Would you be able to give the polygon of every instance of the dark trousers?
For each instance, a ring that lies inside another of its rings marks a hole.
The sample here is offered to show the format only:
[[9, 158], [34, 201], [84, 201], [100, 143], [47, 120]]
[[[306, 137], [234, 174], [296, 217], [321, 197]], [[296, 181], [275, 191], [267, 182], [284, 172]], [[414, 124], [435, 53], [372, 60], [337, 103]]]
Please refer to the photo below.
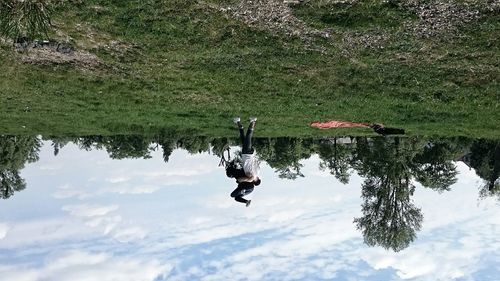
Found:
[[244, 134], [244, 130], [242, 126], [239, 126], [240, 139], [242, 143], [242, 153], [245, 154], [252, 154], [254, 151], [253, 147], [252, 149], [252, 145], [251, 138], [252, 140], [253, 130], [252, 125], [249, 125], [246, 135]]
[[246, 184], [239, 184], [239, 186], [234, 190], [233, 191], [230, 196], [234, 198], [237, 202], [246, 203], [249, 201], [245, 199], [242, 197], [249, 194], [254, 190], [253, 186], [249, 187], [245, 185], [251, 185], [248, 183], [244, 183]]
[[234, 199], [238, 202], [247, 204], [246, 203], [249, 201], [247, 200], [242, 197], [234, 197]]

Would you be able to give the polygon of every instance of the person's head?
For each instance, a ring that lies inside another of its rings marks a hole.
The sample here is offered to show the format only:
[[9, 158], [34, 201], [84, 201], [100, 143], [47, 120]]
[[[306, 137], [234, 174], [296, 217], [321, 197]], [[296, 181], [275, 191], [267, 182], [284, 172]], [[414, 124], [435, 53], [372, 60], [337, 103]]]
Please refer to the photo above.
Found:
[[256, 186], [260, 185], [261, 181], [261, 180], [262, 179], [258, 178], [257, 179], [253, 181], [254, 185]]

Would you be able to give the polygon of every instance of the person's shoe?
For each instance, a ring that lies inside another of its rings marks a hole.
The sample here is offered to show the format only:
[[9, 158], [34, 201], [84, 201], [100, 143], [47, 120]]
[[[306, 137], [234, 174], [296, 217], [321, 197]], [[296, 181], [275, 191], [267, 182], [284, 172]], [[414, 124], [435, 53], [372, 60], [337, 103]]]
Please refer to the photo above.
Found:
[[250, 123], [255, 123], [257, 120], [257, 118], [255, 117], [250, 117], [249, 119]]
[[248, 200], [246, 203], [246, 207], [250, 207], [249, 206], [251, 202], [251, 200]]
[[236, 124], [240, 123], [241, 119], [240, 121], [240, 117], [235, 117], [233, 120], [234, 123]]

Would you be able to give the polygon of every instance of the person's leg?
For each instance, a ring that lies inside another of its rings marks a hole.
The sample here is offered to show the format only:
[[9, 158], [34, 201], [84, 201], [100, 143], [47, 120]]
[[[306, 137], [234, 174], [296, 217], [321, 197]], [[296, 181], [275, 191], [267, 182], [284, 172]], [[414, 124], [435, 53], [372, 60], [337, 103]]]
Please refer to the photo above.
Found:
[[249, 200], [247, 200], [240, 196], [236, 197], [235, 196], [235, 201], [242, 203], [243, 203], [247, 204]]
[[243, 151], [241, 151], [245, 154], [249, 154], [253, 153], [252, 142], [252, 138], [255, 125], [255, 121], [254, 121], [252, 122], [251, 122], [248, 128], [245, 139], [244, 140], [243, 147]]
[[242, 188], [238, 187], [235, 190], [234, 189], [230, 195], [232, 197], [240, 197], [241, 195]]
[[245, 140], [244, 128], [243, 127], [240, 122], [237, 123], [238, 127], [240, 136], [240, 141], [241, 139], [242, 146], [244, 146]]
[[244, 129], [240, 121], [240, 119], [239, 117], [235, 117], [233, 120], [233, 121], [237, 126], [239, 130], [240, 140], [242, 144], [242, 147], [245, 139], [244, 130]]

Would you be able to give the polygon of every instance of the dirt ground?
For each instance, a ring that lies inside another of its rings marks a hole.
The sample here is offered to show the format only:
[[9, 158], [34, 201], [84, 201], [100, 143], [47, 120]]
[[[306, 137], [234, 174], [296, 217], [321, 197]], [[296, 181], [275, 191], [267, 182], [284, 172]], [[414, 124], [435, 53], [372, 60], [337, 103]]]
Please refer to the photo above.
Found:
[[[460, 3], [452, 0], [445, 1], [435, 0], [431, 2], [422, 0], [388, 0], [393, 2], [397, 5], [414, 13], [419, 19], [415, 22], [408, 22], [405, 29], [409, 33], [416, 36], [426, 38], [456, 33], [458, 27], [479, 18], [485, 13], [491, 11], [500, 11], [500, 0], [483, 0]], [[292, 9], [293, 5], [305, 5], [315, 0], [303, 1], [261, 0], [243, 0], [234, 5], [219, 7], [219, 10], [231, 17], [242, 21], [250, 26], [269, 31], [275, 34], [301, 38], [306, 41], [310, 40], [315, 37], [331, 38], [335, 30], [317, 30], [294, 16]], [[386, 34], [359, 34], [351, 33], [345, 35], [344, 41], [350, 44], [362, 45], [368, 48], [376, 47], [388, 39]], [[332, 0], [322, 2], [331, 4], [340, 3], [354, 4], [361, 0]]]

